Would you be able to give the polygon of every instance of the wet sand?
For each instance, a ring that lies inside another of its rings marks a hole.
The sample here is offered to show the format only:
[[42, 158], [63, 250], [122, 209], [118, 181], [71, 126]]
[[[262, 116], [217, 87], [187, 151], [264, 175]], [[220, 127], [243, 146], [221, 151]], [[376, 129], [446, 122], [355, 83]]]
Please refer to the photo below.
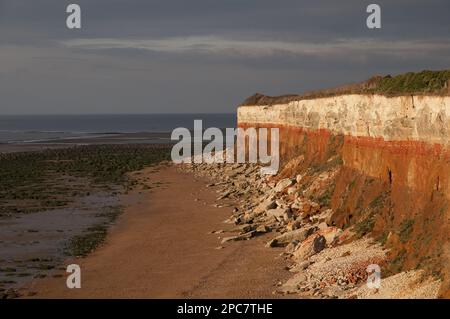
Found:
[[29, 282], [31, 278], [36, 277], [41, 278], [51, 274], [54, 268], [58, 267], [67, 257], [66, 251], [70, 246], [71, 239], [85, 234], [86, 230], [108, 222], [108, 215], [120, 209], [118, 205], [118, 197], [106, 192], [97, 192], [78, 199], [67, 207], [63, 207], [59, 209], [51, 209], [35, 213], [22, 214], [9, 218], [0, 218], [0, 295], [11, 289], [16, 289]]
[[268, 249], [263, 246], [269, 237], [262, 236], [253, 240], [227, 243], [219, 250], [221, 234], [211, 234], [212, 230], [226, 229], [233, 226], [222, 222], [231, 215], [232, 207], [213, 207], [217, 195], [214, 188], [206, 188], [208, 181], [196, 179], [190, 174], [177, 171], [174, 166], [162, 168], [156, 172], [152, 169], [146, 170], [139, 176], [149, 178], [151, 184], [159, 184], [158, 188], [136, 191], [123, 197], [123, 201], [131, 203], [111, 229], [105, 244], [87, 257], [69, 261], [80, 265], [82, 289], [68, 289], [65, 284], [67, 273], [61, 272], [64, 276], [56, 278], [36, 279], [21, 293], [32, 295], [36, 298], [226, 298], [271, 298], [275, 297], [272, 293], [278, 282], [287, 278], [291, 274], [283, 270], [284, 262], [279, 255], [283, 249]]

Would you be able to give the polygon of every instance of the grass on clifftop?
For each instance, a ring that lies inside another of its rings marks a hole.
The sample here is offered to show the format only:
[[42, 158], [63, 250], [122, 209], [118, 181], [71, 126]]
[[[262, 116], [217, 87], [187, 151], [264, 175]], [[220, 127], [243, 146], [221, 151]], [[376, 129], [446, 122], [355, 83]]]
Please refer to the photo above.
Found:
[[375, 76], [364, 82], [340, 86], [335, 88], [328, 89], [309, 92], [299, 95], [293, 94], [273, 97], [264, 95], [258, 93], [248, 98], [241, 104], [241, 106], [282, 104], [300, 100], [325, 97], [348, 94], [378, 94], [390, 96], [408, 94], [450, 95], [450, 70], [435, 71], [425, 70], [420, 72], [410, 72], [394, 76], [389, 75], [385, 76]]
[[372, 87], [365, 90], [370, 93], [389, 94], [400, 94], [405, 93], [409, 94], [418, 93], [429, 93], [436, 94], [443, 93], [443, 90], [447, 88], [447, 83], [450, 79], [450, 70], [444, 71], [424, 71], [417, 73], [411, 72], [395, 76], [390, 76], [380, 77], [375, 81], [373, 89]]

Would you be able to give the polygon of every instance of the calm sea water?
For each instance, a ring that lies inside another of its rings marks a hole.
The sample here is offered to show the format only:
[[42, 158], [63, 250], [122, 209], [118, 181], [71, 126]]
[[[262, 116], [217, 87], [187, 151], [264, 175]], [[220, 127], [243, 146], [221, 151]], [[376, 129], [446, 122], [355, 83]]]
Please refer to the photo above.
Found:
[[198, 119], [203, 120], [203, 127], [232, 128], [236, 127], [236, 114], [134, 114], [124, 115], [28, 115], [24, 116], [14, 115], [0, 116], [0, 143], [29, 142], [52, 139], [59, 140], [81, 137], [94, 137], [102, 134], [117, 133], [164, 132], [169, 132], [178, 127], [184, 127], [193, 130], [194, 120]]

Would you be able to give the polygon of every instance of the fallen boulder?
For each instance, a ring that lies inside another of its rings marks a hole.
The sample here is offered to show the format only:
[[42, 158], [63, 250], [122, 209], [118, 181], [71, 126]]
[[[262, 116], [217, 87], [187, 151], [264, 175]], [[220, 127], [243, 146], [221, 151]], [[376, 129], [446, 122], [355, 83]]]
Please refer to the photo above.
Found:
[[256, 233], [256, 231], [252, 231], [236, 236], [224, 237], [221, 242], [223, 244], [227, 242], [234, 241], [245, 240], [249, 239], [255, 235]]
[[258, 215], [263, 213], [266, 211], [271, 209], [275, 209], [277, 206], [276, 202], [273, 200], [267, 199], [258, 205], [253, 211], [255, 215]]
[[280, 180], [276, 185], [274, 189], [277, 192], [281, 192], [288, 187], [292, 185], [293, 185], [293, 181], [291, 179], [287, 178]]
[[274, 241], [272, 245], [269, 246], [273, 247], [283, 247], [294, 241], [302, 242], [303, 241], [309, 236], [315, 232], [317, 228], [315, 227], [311, 227], [307, 228], [302, 228], [287, 232], [284, 233], [274, 238], [272, 241]]
[[278, 208], [274, 209], [271, 209], [267, 210], [266, 215], [269, 218], [273, 218], [278, 221], [288, 220], [288, 219], [292, 217], [292, 214], [290, 208]]
[[304, 241], [298, 247], [293, 253], [294, 260], [295, 259], [301, 261], [305, 260], [315, 254], [323, 250], [326, 246], [326, 241], [325, 237], [317, 234], [315, 234], [310, 236]]
[[333, 226], [327, 227], [323, 227], [323, 223], [322, 225], [323, 229], [322, 227], [317, 233], [317, 234], [322, 236], [325, 238], [327, 245], [330, 245], [337, 240], [340, 235], [342, 234], [342, 230], [338, 228]]
[[257, 227], [256, 230], [257, 233], [265, 233], [270, 232], [270, 228], [268, 226], [264, 225], [261, 225]]

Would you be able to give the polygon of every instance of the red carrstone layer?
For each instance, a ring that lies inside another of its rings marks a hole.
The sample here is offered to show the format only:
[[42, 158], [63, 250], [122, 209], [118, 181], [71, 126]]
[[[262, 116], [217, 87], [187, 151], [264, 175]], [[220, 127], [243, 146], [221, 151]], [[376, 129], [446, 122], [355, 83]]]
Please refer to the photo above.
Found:
[[[401, 185], [424, 191], [427, 195], [434, 190], [441, 190], [450, 195], [450, 148], [440, 144], [409, 140], [401, 141], [387, 141], [381, 138], [359, 137], [344, 135], [343, 143], [338, 151], [342, 158], [344, 165], [350, 168], [355, 169], [367, 175], [387, 181], [395, 185]], [[310, 156], [312, 160], [321, 159], [326, 160], [330, 150], [330, 143], [333, 133], [325, 129], [312, 130], [294, 126], [270, 124], [239, 123], [238, 127], [245, 128], [253, 127], [258, 128], [279, 128], [280, 144], [280, 155], [283, 162], [287, 161], [300, 153], [300, 149], [307, 153], [306, 157]]]
[[[399, 140], [387, 141], [380, 137], [371, 137], [344, 135], [345, 143], [352, 144], [363, 147], [382, 149], [389, 151], [391, 153], [403, 154], [408, 153], [419, 155], [423, 155], [432, 156], [450, 159], [450, 148], [438, 143], [430, 143], [422, 141], [408, 140]], [[320, 129], [314, 130], [293, 126], [273, 124], [261, 124], [239, 123], [238, 127], [245, 128], [243, 129], [252, 127], [257, 128], [278, 128], [282, 131], [286, 131], [290, 134], [304, 134], [311, 136], [329, 137], [333, 135], [333, 133], [326, 129]], [[280, 138], [282, 133], [280, 132]]]

